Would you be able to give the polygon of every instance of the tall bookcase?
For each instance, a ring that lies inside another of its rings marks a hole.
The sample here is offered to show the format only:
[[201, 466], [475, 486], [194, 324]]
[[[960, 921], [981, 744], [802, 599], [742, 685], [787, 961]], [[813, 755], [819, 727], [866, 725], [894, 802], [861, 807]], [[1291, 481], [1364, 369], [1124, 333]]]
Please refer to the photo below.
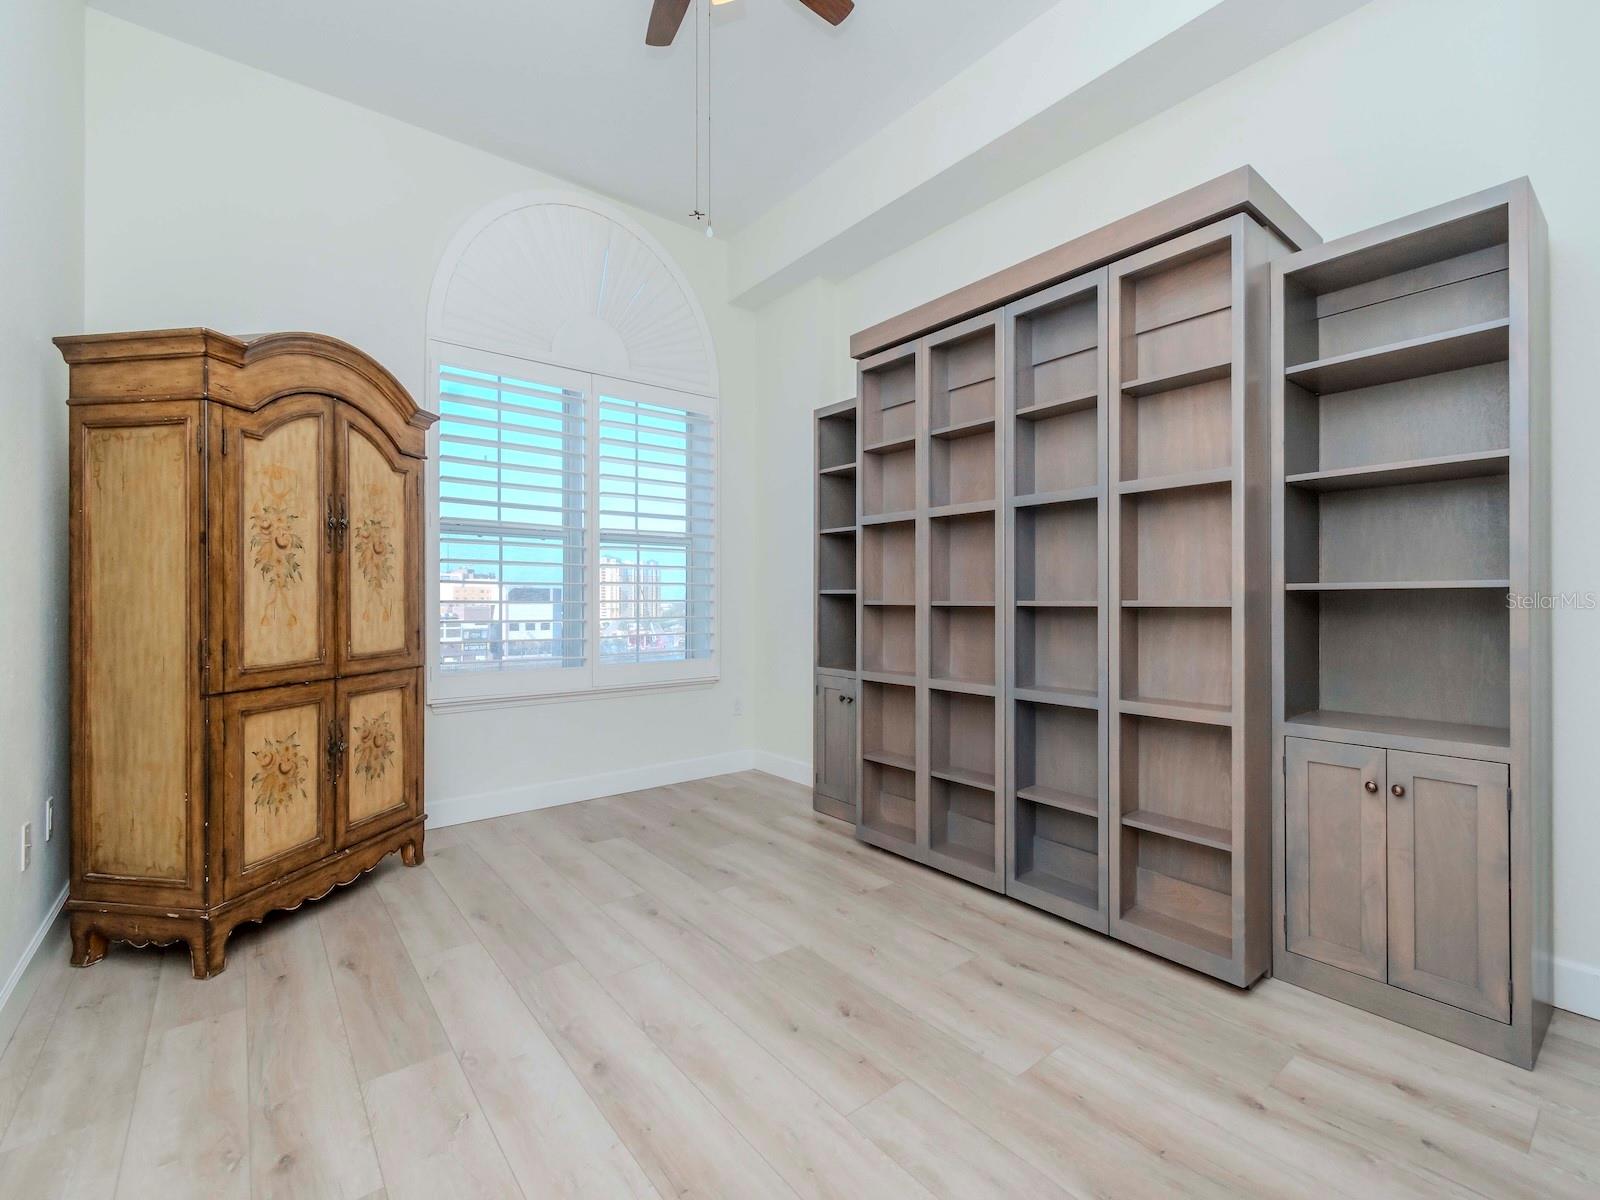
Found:
[[860, 808], [857, 831], [863, 839], [997, 891], [1004, 887], [1000, 780], [1005, 756], [1002, 733], [1003, 639], [997, 616], [997, 581], [1003, 577], [1004, 539], [999, 498], [1002, 446], [997, 415], [1002, 348], [997, 317], [986, 315], [860, 364]]
[[1241, 215], [1183, 235], [1115, 264], [1109, 273], [1110, 461], [1114, 490], [1108, 541], [1111, 585], [1110, 682], [1111, 931], [1125, 940], [1242, 986], [1261, 976], [1270, 964], [1270, 804], [1268, 474], [1269, 259], [1289, 249], [1274, 234]]
[[813, 723], [814, 807], [821, 814], [856, 823], [857, 765], [858, 630], [857, 625], [857, 463], [856, 402], [852, 399], [820, 409], [814, 415], [815, 526], [814, 591], [814, 719]]
[[1271, 957], [1269, 300], [1268, 260], [1317, 237], [1247, 168], [1096, 231], [851, 338], [858, 361], [857, 457], [858, 838], [1244, 986], [1261, 976]]
[[1284, 768], [1274, 781], [1277, 861], [1274, 971], [1283, 978], [1527, 1067], [1533, 1063], [1550, 1015], [1550, 680], [1549, 594], [1546, 235], [1537, 200], [1523, 179], [1285, 259], [1274, 266], [1274, 731]]
[[1006, 794], [1009, 807], [1007, 894], [1104, 932], [1108, 929], [1109, 833], [1105, 810], [1108, 778], [1108, 574], [1104, 569], [1107, 540], [1107, 271], [1102, 268], [1009, 305], [1005, 317], [1010, 375], [1006, 407], [1010, 429], [1004, 475], [1010, 566], [1006, 580], [1009, 733]]

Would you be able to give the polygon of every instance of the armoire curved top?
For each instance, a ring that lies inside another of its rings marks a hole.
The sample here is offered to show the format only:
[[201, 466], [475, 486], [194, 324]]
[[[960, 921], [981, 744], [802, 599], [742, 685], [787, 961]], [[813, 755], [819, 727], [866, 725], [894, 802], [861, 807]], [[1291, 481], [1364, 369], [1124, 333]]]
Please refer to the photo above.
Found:
[[202, 327], [55, 338], [55, 343], [70, 367], [69, 404], [95, 404], [206, 399], [251, 412], [286, 394], [325, 393], [358, 407], [382, 429], [402, 452], [414, 457], [424, 457], [426, 433], [438, 416], [421, 408], [392, 374], [369, 355], [339, 339], [323, 334], [287, 332], [240, 338]]
[[430, 297], [428, 328], [431, 339], [710, 396], [719, 392], [718, 369], [709, 327], [695, 293], [673, 259], [655, 239], [622, 211], [583, 195], [536, 190], [507, 197], [477, 212], [455, 235], [441, 259]]

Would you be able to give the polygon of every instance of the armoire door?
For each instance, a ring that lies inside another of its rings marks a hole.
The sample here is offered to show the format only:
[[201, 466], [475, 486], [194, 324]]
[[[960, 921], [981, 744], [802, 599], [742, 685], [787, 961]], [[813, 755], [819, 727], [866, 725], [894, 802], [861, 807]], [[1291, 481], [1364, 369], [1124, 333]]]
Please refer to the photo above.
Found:
[[1381, 981], [1387, 977], [1388, 957], [1386, 915], [1387, 862], [1386, 839], [1386, 763], [1383, 749], [1288, 737], [1286, 741], [1284, 831], [1285, 944], [1288, 951]]
[[335, 672], [334, 438], [331, 402], [324, 396], [302, 394], [281, 398], [252, 413], [212, 406], [212, 536], [217, 539], [211, 586], [211, 691], [231, 691], [331, 677]]
[[1389, 982], [1396, 986], [1502, 1022], [1510, 1020], [1510, 916], [1508, 768], [1505, 764], [1393, 751], [1388, 753], [1388, 870]]
[[422, 736], [419, 703], [419, 669], [347, 677], [338, 683], [338, 797], [337, 844], [340, 849], [421, 815], [420, 790]]
[[421, 663], [420, 627], [420, 462], [399, 452], [377, 425], [350, 405], [334, 403], [336, 452], [335, 545], [340, 560], [338, 610], [340, 674], [418, 667]]
[[855, 783], [857, 748], [856, 681], [848, 676], [818, 675], [815, 681], [814, 746], [814, 806], [817, 811], [854, 824], [856, 816]]
[[334, 848], [335, 782], [337, 767], [337, 732], [334, 683], [319, 682], [224, 695], [213, 699], [211, 720], [213, 829], [221, 828], [222, 838], [213, 838], [213, 877], [221, 879], [224, 897], [231, 898], [278, 879], [331, 853]]

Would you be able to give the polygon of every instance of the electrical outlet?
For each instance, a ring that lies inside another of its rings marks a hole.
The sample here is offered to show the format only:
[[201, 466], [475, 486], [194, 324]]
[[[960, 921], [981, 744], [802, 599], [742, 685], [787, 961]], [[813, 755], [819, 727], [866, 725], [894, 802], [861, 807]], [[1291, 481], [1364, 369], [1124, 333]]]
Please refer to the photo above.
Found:
[[20, 857], [20, 870], [25, 872], [30, 866], [32, 845], [31, 836], [31, 823], [24, 823], [21, 828]]
[[54, 796], [47, 798], [44, 813], [44, 838], [47, 843], [53, 838], [54, 814]]

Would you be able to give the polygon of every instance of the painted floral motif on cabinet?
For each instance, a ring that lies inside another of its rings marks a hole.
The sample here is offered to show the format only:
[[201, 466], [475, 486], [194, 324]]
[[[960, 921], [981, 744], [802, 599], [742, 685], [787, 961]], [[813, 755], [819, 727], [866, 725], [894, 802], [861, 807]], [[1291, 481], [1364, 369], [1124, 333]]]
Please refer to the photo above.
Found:
[[[259, 622], [266, 625], [283, 593], [303, 579], [300, 555], [305, 548], [304, 540], [298, 530], [303, 515], [295, 511], [291, 495], [292, 478], [283, 464], [271, 464], [262, 473], [262, 485], [249, 514], [250, 546], [253, 568], [259, 572], [270, 591], [268, 603]], [[291, 607], [286, 607], [284, 615], [290, 627], [298, 623], [298, 617]]]
[[407, 645], [406, 582], [408, 570], [406, 535], [407, 475], [397, 470], [364, 433], [352, 428], [347, 443], [347, 483], [350, 506], [349, 570], [350, 650], [357, 655], [377, 655], [404, 651]]
[[390, 714], [386, 709], [362, 721], [356, 726], [354, 744], [354, 770], [368, 781], [377, 781], [385, 776], [394, 758], [397, 738], [390, 722]]
[[297, 733], [292, 732], [281, 738], [265, 738], [258, 749], [251, 751], [257, 768], [251, 780], [254, 808], [277, 812], [307, 797], [305, 785], [309, 760], [301, 750]]
[[[366, 515], [359, 519], [353, 532], [353, 550], [357, 567], [370, 590], [368, 599], [375, 600], [381, 609], [383, 619], [389, 619], [394, 605], [393, 590], [385, 586], [394, 581], [397, 546], [393, 524], [386, 512], [382, 511], [388, 498], [382, 485], [374, 483], [366, 486]], [[371, 612], [362, 615], [371, 618]]]

